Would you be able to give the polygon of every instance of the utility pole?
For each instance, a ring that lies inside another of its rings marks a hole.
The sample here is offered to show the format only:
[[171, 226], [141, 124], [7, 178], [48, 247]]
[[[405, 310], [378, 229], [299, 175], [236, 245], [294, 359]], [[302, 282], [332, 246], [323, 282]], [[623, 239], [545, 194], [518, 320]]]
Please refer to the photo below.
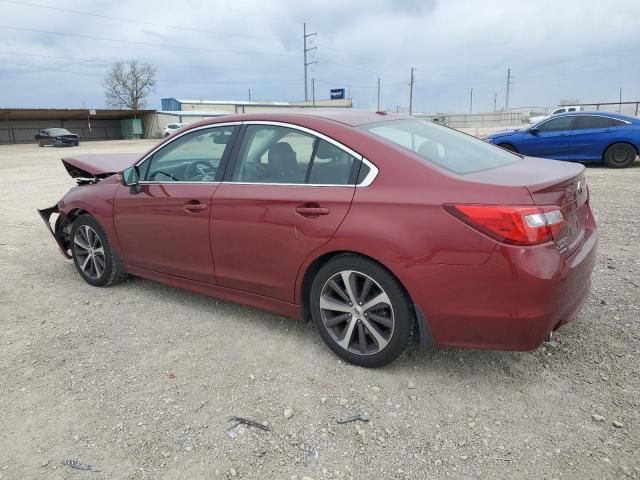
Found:
[[305, 101], [308, 101], [308, 91], [307, 68], [309, 65], [317, 63], [317, 61], [307, 62], [307, 52], [318, 49], [315, 47], [307, 48], [307, 39], [318, 34], [314, 33], [307, 34], [306, 29], [306, 22], [303, 25], [303, 42], [304, 48], [303, 46], [304, 62], [304, 84]]
[[511, 77], [510, 68], [508, 68], [507, 77], [506, 90], [505, 107], [505, 111], [508, 110], [509, 106], [509, 102], [511, 86]]
[[469, 113], [472, 114], [473, 106], [473, 88], [471, 88], [470, 91], [470, 108]]
[[415, 79], [414, 74], [414, 69], [412, 66], [411, 70], [410, 79], [410, 86], [409, 107], [409, 114], [411, 117], [412, 113], [412, 108], [413, 92], [413, 88]]
[[619, 91], [619, 107], [618, 111], [619, 113], [621, 112], [622, 96], [622, 89], [620, 86]]
[[248, 91], [248, 99], [250, 103], [251, 101], [251, 88], [249, 88]]
[[377, 88], [377, 111], [380, 111], [380, 91], [381, 81], [380, 77], [378, 77]]
[[493, 106], [493, 110], [495, 113], [497, 106], [497, 92], [494, 92], [494, 99]]
[[316, 79], [312, 78], [312, 103], [315, 108], [315, 80]]

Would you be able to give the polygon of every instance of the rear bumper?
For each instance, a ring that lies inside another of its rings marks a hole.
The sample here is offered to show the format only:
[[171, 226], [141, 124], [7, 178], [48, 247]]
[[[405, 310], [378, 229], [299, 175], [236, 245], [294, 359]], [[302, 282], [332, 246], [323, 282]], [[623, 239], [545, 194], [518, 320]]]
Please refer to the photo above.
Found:
[[424, 312], [434, 343], [442, 345], [503, 350], [531, 350], [537, 348], [552, 331], [574, 319], [587, 299], [591, 284], [591, 273], [595, 264], [598, 234], [593, 219], [586, 228], [583, 242], [569, 257], [563, 258], [554, 245], [542, 245], [534, 247], [520, 247], [499, 245], [483, 266], [442, 265], [434, 266], [410, 291], [414, 300]]

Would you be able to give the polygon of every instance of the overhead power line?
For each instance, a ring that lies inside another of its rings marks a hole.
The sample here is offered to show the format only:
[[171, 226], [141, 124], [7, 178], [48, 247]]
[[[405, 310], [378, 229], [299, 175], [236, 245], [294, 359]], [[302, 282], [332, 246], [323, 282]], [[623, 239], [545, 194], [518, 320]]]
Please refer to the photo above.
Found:
[[[251, 81], [238, 80], [220, 81], [200, 81], [196, 80], [190, 81], [163, 79], [159, 79], [158, 82], [181, 84], [200, 84], [223, 85], [236, 85], [241, 84], [245, 85], [264, 84], [270, 84], [293, 83], [299, 82], [300, 79], [267, 80]], [[100, 77], [104, 77], [104, 74], [74, 71], [52, 67], [48, 67], [44, 70], [50, 71], [68, 73], [79, 75]], [[38, 69], [37, 72], [14, 72], [17, 73], [40, 73], [43, 69], [42, 67], [15, 62], [7, 62], [5, 61], [1, 64], [6, 64], [20, 66], [28, 68]]]
[[[17, 52], [4, 51], [0, 51], [0, 54], [7, 55], [11, 55], [23, 57], [24, 56], [51, 59], [64, 60], [82, 63], [108, 65], [118, 62], [127, 61], [120, 58], [91, 58], [69, 57]], [[273, 68], [269, 69], [263, 68], [246, 68], [233, 66], [233, 67], [226, 66], [224, 67], [210, 67], [198, 65], [161, 64], [156, 63], [153, 61], [146, 61], [156, 67], [179, 68], [184, 68], [204, 70], [221, 70], [225, 71], [231, 68], [236, 71], [282, 72], [282, 68]]]
[[[377, 88], [377, 84], [354, 84], [348, 81], [334, 80], [316, 79], [315, 81], [319, 83], [330, 85], [348, 85], [350, 88], [375, 89]], [[381, 84], [382, 87], [406, 86], [406, 80], [405, 82], [393, 83], [388, 84], [384, 83]]]
[[67, 32], [55, 32], [29, 28], [0, 25], [0, 29], [38, 33], [79, 38], [109, 42], [130, 44], [146, 46], [170, 48], [199, 51], [205, 51], [219, 53], [236, 54], [260, 56], [265, 56], [288, 57], [299, 58], [299, 55], [279, 53], [256, 52], [244, 51], [238, 51], [214, 49], [202, 47], [197, 47], [140, 41], [128, 40], [93, 36]]
[[29, 2], [14, 0], [0, 0], [5, 3], [9, 3], [29, 7], [46, 9], [59, 12], [69, 13], [105, 19], [109, 20], [166, 28], [170, 28], [176, 30], [184, 30], [203, 33], [226, 36], [244, 37], [250, 39], [275, 40], [284, 43], [294, 43], [283, 41], [277, 37], [262, 36], [240, 33], [202, 29], [179, 25], [173, 25], [146, 21], [128, 18], [111, 16], [97, 13], [53, 6]]

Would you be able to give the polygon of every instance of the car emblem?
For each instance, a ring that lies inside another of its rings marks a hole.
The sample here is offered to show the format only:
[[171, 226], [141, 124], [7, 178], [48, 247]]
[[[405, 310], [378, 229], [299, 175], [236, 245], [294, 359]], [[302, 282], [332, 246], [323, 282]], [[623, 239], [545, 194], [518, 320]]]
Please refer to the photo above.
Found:
[[578, 194], [582, 194], [584, 189], [583, 181], [581, 180], [579, 180], [577, 184], [577, 192]]

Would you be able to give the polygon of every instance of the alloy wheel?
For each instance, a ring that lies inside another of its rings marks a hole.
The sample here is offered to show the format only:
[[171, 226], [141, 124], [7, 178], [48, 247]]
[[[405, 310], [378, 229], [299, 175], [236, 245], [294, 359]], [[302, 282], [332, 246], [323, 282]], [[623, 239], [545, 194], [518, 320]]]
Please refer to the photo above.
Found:
[[334, 341], [342, 348], [352, 353], [360, 355], [370, 355], [378, 353], [386, 347], [393, 336], [395, 322], [393, 309], [390, 298], [384, 290], [374, 279], [363, 273], [352, 270], [345, 270], [337, 273], [327, 280], [322, 288], [320, 298], [320, 312], [323, 325]]
[[84, 274], [89, 278], [95, 280], [101, 278], [104, 272], [106, 263], [105, 256], [104, 247], [101, 240], [96, 231], [87, 225], [81, 225], [76, 231], [74, 237], [74, 251], [78, 265]]

